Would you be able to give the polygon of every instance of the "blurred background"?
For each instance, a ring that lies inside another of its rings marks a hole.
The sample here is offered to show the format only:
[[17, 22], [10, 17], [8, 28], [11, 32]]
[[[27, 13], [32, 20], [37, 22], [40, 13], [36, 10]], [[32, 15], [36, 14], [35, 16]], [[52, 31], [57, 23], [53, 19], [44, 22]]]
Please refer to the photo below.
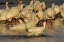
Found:
[[[45, 1], [48, 5], [54, 3], [55, 3], [59, 5], [63, 3], [64, 1], [64, 0], [38, 0], [41, 1]], [[0, 2], [16, 2], [23, 1], [24, 4], [28, 4], [31, 0], [0, 0]]]

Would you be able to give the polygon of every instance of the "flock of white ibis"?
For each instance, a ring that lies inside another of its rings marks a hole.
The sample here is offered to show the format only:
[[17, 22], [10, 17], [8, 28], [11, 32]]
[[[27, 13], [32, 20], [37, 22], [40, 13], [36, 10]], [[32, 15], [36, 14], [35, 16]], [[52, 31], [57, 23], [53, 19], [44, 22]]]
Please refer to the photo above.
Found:
[[[6, 27], [6, 29], [11, 30], [23, 31], [27, 31], [28, 35], [31, 36], [37, 36], [42, 35], [42, 34], [44, 31], [46, 26], [45, 26], [47, 22], [46, 20], [49, 19], [50, 21], [50, 23], [49, 22], [48, 24], [52, 23], [52, 19], [54, 19], [57, 14], [61, 13], [61, 14], [63, 17], [64, 20], [64, 3], [61, 5], [60, 6], [55, 4], [56, 3], [52, 3], [51, 7], [49, 9], [46, 5], [45, 2], [41, 2], [37, 0], [32, 0], [29, 5], [26, 5], [22, 3], [22, 1], [19, 2], [18, 6], [15, 6], [10, 8], [8, 5], [9, 5], [7, 1], [6, 4], [6, 8], [4, 9], [0, 9], [0, 21], [5, 21]], [[40, 26], [37, 26], [38, 23]]]

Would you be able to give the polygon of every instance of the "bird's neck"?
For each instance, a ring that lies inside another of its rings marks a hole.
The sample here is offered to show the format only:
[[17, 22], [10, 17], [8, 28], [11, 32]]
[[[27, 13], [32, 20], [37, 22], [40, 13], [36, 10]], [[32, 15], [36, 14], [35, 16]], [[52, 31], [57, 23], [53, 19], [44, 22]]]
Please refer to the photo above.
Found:
[[6, 10], [10, 9], [9, 8], [9, 6], [7, 2], [6, 4]]

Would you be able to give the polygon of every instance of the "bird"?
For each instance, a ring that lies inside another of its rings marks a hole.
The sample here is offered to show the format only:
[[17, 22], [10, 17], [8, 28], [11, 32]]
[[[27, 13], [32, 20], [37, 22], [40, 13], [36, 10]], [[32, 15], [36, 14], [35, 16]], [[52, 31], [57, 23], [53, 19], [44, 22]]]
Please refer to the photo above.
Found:
[[56, 14], [55, 12], [56, 16], [60, 11], [60, 6], [55, 4], [54, 2], [52, 5], [52, 8], [55, 10]]
[[28, 29], [27, 35], [30, 36], [40, 36], [44, 33], [46, 22], [44, 22], [42, 27], [35, 27]]
[[33, 27], [36, 26], [36, 20], [32, 19], [32, 9], [25, 9], [20, 13], [20, 17], [23, 18], [27, 28], [28, 29]]
[[39, 10], [41, 6], [41, 2], [37, 0], [36, 0], [33, 6], [34, 11], [36, 14]]
[[60, 4], [60, 8], [63, 9], [64, 7], [64, 2], [61, 6]]
[[26, 30], [26, 26], [24, 22], [20, 19], [18, 19], [18, 24], [14, 25], [12, 26], [14, 27], [10, 27], [9, 30], [12, 31], [18, 31], [19, 33], [19, 34], [24, 31]]
[[5, 10], [1, 13], [0, 20], [6, 20], [6, 15], [10, 8], [9, 7], [8, 2], [6, 2], [6, 6]]
[[52, 26], [52, 19], [54, 19], [55, 13], [56, 13], [54, 9], [52, 8], [47, 8], [46, 12], [45, 10], [46, 15], [46, 19], [50, 20], [46, 22], [48, 22], [48, 25]]
[[62, 9], [61, 12], [61, 14], [64, 20], [64, 9]]

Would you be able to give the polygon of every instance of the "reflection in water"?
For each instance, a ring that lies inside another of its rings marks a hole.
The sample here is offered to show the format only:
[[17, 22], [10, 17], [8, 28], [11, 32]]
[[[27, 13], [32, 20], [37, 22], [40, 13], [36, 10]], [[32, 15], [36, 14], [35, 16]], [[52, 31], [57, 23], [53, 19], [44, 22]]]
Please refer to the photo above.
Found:
[[0, 37], [0, 42], [64, 42], [63, 37], [52, 37], [48, 36], [36, 37], [31, 38], [27, 37], [23, 37], [19, 36], [12, 37], [8, 36], [10, 37]]
[[29, 38], [28, 41], [29, 42], [37, 42], [35, 41], [40, 42], [46, 42], [46, 38], [44, 37], [37, 37], [33, 38]]
[[[56, 25], [56, 23], [59, 24], [58, 22], [55, 22], [56, 27], [55, 25], [54, 30], [52, 29], [49, 28], [51, 27], [46, 27], [46, 29], [44, 33], [45, 34], [39, 37], [33, 37], [21, 36], [0, 36], [0, 42], [64, 42], [64, 26], [61, 24], [60, 26]], [[0, 28], [1, 30], [1, 26]], [[52, 30], [52, 31], [51, 32], [51, 30]], [[53, 31], [55, 32], [52, 32]], [[16, 33], [17, 33], [17, 32], [16, 31]]]
[[46, 38], [46, 42], [55, 42], [55, 38]]
[[40, 42], [55, 42], [55, 38], [49, 36], [45, 36], [35, 37], [28, 37], [16, 36], [5, 36], [7, 37], [3, 36], [5, 37], [2, 36], [0, 39], [1, 42], [37, 42], [35, 41]]

